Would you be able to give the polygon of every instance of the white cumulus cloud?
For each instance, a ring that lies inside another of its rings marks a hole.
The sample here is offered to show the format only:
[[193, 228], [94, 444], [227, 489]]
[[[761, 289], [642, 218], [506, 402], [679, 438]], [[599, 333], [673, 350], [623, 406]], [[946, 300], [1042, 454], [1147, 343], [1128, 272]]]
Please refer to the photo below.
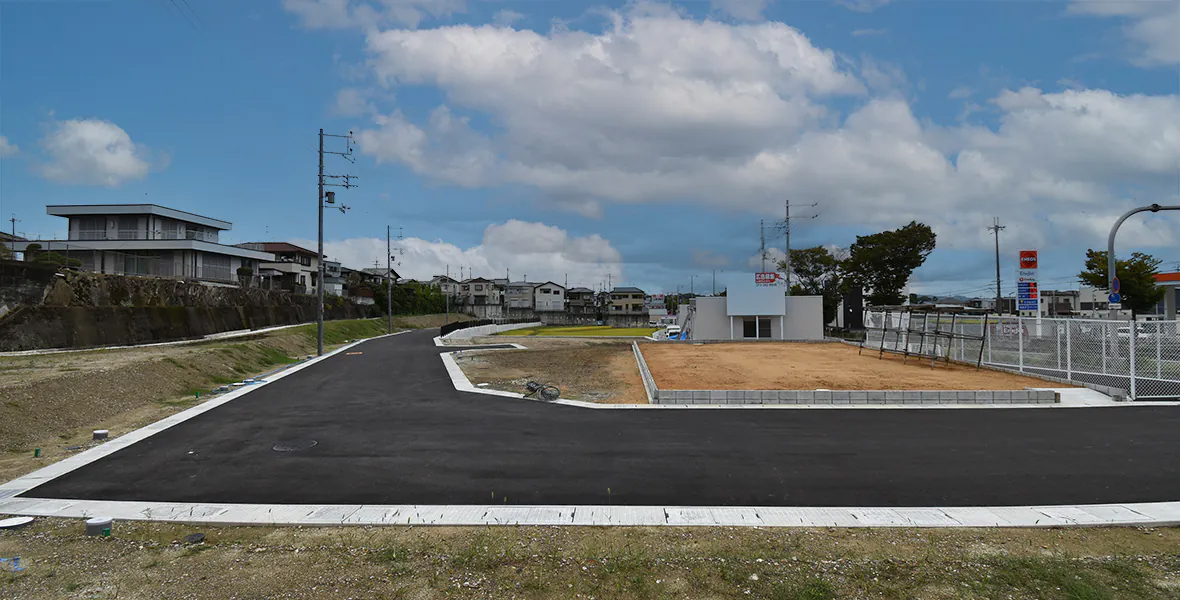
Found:
[[342, 29], [347, 28], [369, 29], [392, 24], [416, 27], [426, 19], [446, 17], [466, 10], [466, 0], [283, 0], [284, 8], [300, 17], [302, 24], [310, 28]]
[[[509, 220], [503, 223], [489, 225], [485, 230], [481, 244], [465, 248], [439, 240], [432, 241], [410, 237], [396, 243], [401, 265], [395, 268], [402, 276], [422, 280], [443, 273], [449, 268], [452, 277], [458, 278], [462, 266], [466, 277], [504, 278], [509, 271], [514, 281], [527, 276], [530, 281], [551, 280], [561, 284], [567, 275], [571, 287], [578, 285], [593, 287], [611, 275], [613, 283], [623, 282], [625, 277], [621, 255], [608, 240], [598, 235], [573, 236], [563, 229], [542, 223]], [[376, 259], [383, 267], [387, 240], [374, 238], [354, 238], [345, 240], [325, 242], [325, 255], [352, 268], [371, 267]], [[311, 240], [295, 240], [296, 244], [313, 247], [315, 242]]]
[[13, 156], [19, 153], [19, 148], [16, 144], [10, 143], [6, 136], [0, 135], [0, 158], [5, 158]]
[[1146, 1], [1124, 0], [1076, 0], [1069, 5], [1070, 13], [1120, 19], [1125, 22], [1124, 33], [1135, 45], [1135, 61], [1145, 66], [1164, 66], [1180, 64], [1180, 0], [1154, 0]]
[[48, 161], [38, 166], [41, 177], [61, 183], [117, 186], [127, 181], [145, 177], [151, 168], [150, 151], [142, 145], [134, 143], [129, 134], [116, 124], [102, 119], [72, 119], [53, 123], [51, 129], [40, 142]]

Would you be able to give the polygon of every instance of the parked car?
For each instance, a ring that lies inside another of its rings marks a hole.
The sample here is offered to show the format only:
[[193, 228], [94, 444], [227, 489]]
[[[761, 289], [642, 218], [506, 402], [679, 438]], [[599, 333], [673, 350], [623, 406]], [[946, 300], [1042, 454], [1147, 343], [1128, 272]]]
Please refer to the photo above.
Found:
[[666, 329], [667, 334], [669, 339], [674, 339], [680, 335], [681, 331], [681, 327], [678, 325], [669, 325]]

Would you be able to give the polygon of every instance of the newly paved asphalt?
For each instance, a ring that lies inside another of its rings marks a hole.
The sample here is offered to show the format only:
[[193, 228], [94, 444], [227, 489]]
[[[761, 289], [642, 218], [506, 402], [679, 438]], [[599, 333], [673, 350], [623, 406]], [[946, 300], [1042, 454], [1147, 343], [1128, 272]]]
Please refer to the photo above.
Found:
[[[781, 506], [957, 506], [1180, 501], [1180, 412], [1177, 408], [900, 410], [598, 410], [456, 392], [431, 340], [437, 331], [423, 331], [370, 341], [353, 349], [364, 354], [332, 357], [23, 494], [27, 497], [190, 502], [325, 504], [577, 504]], [[295, 452], [272, 451], [278, 441], [316, 439], [315, 447]]]

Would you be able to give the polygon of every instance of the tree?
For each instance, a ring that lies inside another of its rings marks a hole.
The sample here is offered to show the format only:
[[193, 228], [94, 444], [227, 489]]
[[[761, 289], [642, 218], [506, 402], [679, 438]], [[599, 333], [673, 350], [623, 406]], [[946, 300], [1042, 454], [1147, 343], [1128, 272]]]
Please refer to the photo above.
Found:
[[[1158, 268], [1162, 261], [1144, 253], [1136, 252], [1127, 260], [1116, 260], [1116, 273], [1120, 281], [1120, 293], [1122, 297], [1122, 303], [1136, 313], [1150, 312], [1164, 297], [1166, 290], [1156, 285], [1154, 276], [1158, 273]], [[1090, 249], [1086, 254], [1085, 268], [1078, 276], [1081, 282], [1094, 288], [1105, 289], [1109, 288], [1107, 252]]]
[[850, 248], [850, 256], [842, 265], [847, 280], [868, 290], [867, 298], [870, 303], [876, 305], [901, 304], [904, 299], [901, 292], [915, 269], [923, 264], [936, 245], [936, 235], [928, 225], [913, 221], [907, 225], [898, 229], [865, 236], [858, 236], [856, 241]]
[[[824, 324], [832, 322], [836, 317], [844, 289], [840, 259], [823, 246], [817, 246], [811, 248], [791, 250], [791, 273], [796, 281], [791, 287], [792, 295], [818, 295], [823, 297]], [[786, 266], [785, 261], [779, 261], [777, 265], [779, 270], [785, 270]]]

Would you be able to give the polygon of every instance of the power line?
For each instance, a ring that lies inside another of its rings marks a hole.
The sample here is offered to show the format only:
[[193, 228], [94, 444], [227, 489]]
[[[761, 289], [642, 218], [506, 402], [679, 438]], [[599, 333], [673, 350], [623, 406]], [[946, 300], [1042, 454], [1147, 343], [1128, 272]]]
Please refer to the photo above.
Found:
[[192, 8], [186, 0], [180, 0], [184, 5], [203, 27], [206, 25], [203, 20]]

